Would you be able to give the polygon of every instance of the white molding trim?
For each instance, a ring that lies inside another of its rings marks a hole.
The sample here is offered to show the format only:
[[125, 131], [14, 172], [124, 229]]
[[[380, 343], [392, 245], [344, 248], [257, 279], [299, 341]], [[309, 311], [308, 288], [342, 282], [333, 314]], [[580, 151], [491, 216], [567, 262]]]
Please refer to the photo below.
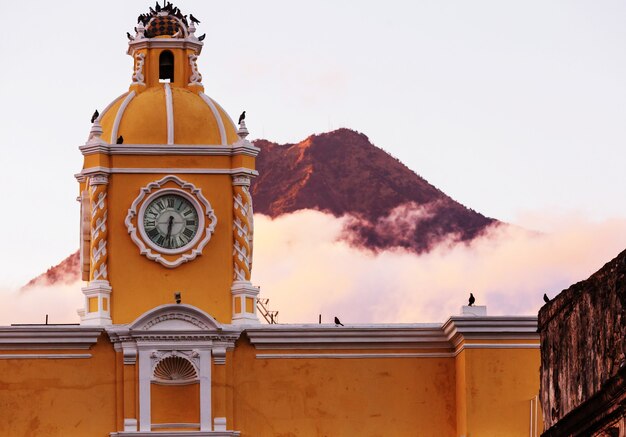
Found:
[[210, 174], [233, 175], [245, 174], [251, 176], [258, 176], [258, 171], [243, 167], [235, 168], [110, 168], [97, 166], [83, 169], [81, 172], [75, 175], [76, 178], [80, 177], [89, 176], [97, 173], [118, 174]]
[[236, 125], [233, 120], [230, 116], [227, 111], [225, 111], [223, 107], [216, 101], [212, 99], [211, 100], [215, 105], [218, 109], [222, 111], [222, 113], [226, 114], [226, 116], [231, 124], [236, 130]]
[[136, 95], [135, 91], [131, 91], [131, 92], [127, 94], [124, 100], [120, 106], [116, 115], [111, 133], [110, 142], [115, 144], [117, 140], [119, 127], [124, 112], [126, 108], [130, 102], [134, 97]]
[[[259, 350], [290, 350], [297, 349], [312, 350], [391, 349], [437, 349], [454, 356], [465, 348], [470, 349], [506, 349], [525, 348], [535, 349], [539, 347], [539, 336], [537, 332], [537, 319], [534, 315], [520, 317], [453, 317], [443, 324], [374, 324], [339, 327], [332, 324], [280, 325], [242, 326], [254, 347]], [[466, 340], [480, 340], [474, 343], [465, 343]], [[499, 343], [487, 343], [492, 340]], [[521, 341], [515, 344], [512, 340]]]
[[88, 359], [92, 357], [92, 354], [0, 354], [0, 360], [26, 359]]
[[162, 48], [171, 49], [175, 48], [186, 49], [193, 49], [198, 55], [201, 52], [203, 43], [194, 38], [188, 37], [184, 39], [178, 38], [177, 39], [171, 38], [148, 38], [136, 39], [129, 42], [128, 54], [132, 54], [137, 50], [145, 48]]
[[353, 353], [355, 354], [347, 353], [287, 353], [265, 354], [256, 354], [256, 359], [361, 359], [384, 358], [451, 358], [455, 356], [454, 353], [448, 352], [444, 352], [440, 353]]
[[99, 124], [105, 114], [109, 111], [112, 106], [116, 104], [119, 100], [126, 97], [129, 93], [130, 92], [125, 92], [119, 96], [106, 106], [104, 110], [100, 113], [96, 120]]
[[174, 145], [174, 123], [173, 106], [173, 102], [172, 91], [169, 83], [164, 83], [165, 97], [166, 107], [167, 129], [167, 145]]
[[456, 356], [466, 349], [540, 349], [540, 343], [481, 343], [483, 344], [475, 343], [470, 343], [468, 344], [463, 344], [455, 349], [454, 356]]
[[107, 144], [87, 144], [78, 146], [84, 156], [99, 153], [111, 155], [181, 155], [204, 156], [233, 156], [244, 155], [256, 157], [261, 150], [249, 142], [245, 144], [236, 144], [231, 146], [217, 145], [186, 145], [178, 144], [174, 145], [154, 144], [131, 144], [127, 145]]
[[30, 326], [14, 326], [0, 327], [0, 350], [42, 350], [79, 349], [89, 349], [96, 344], [98, 338], [103, 331], [102, 327], [88, 327], [77, 325], [68, 326], [50, 325], [32, 325]]
[[199, 95], [202, 99], [210, 108], [218, 125], [222, 145], [227, 145], [227, 138], [223, 121], [214, 101], [212, 99], [202, 92], [200, 92]]
[[111, 437], [153, 437], [157, 436], [166, 437], [237, 437], [241, 435], [239, 431], [169, 431], [165, 432], [161, 431], [156, 432], [148, 431], [131, 431], [129, 432], [113, 432], [108, 435]]

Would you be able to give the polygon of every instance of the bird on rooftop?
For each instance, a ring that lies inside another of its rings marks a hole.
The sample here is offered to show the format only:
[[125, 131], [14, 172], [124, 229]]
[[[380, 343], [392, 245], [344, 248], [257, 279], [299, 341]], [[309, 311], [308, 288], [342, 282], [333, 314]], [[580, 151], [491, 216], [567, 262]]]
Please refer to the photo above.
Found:
[[239, 118], [238, 124], [241, 124], [245, 119], [246, 115], [246, 111], [244, 110], [241, 114]]
[[179, 292], [175, 292], [174, 295], [175, 301], [178, 305], [179, 304], [182, 302], [181, 293]]
[[161, 11], [161, 7], [158, 2], [157, 0], [155, 7], [155, 11], [157, 12], [160, 12]]
[[134, 39], [129, 32], [126, 32], [127, 37], [129, 41], [133, 41]]
[[93, 124], [98, 117], [99, 117], [99, 113], [97, 109], [96, 109], [93, 114], [91, 118], [91, 123]]
[[548, 294], [544, 293], [543, 298], [543, 299], [545, 303], [549, 303], [550, 301], [550, 300], [547, 295]]
[[470, 293], [469, 302], [469, 306], [473, 306], [473, 305], [475, 302], [475, 296], [474, 298], [473, 293]]
[[191, 14], [189, 14], [189, 17], [192, 23], [195, 24], [200, 24], [200, 21], [197, 19]]
[[344, 326], [340, 321], [338, 317], [335, 316], [334, 319], [335, 324], [338, 325]]
[[205, 39], [206, 35], [207, 34], [204, 34], [198, 37], [198, 39], [199, 41], [203, 41]]
[[120, 135], [117, 139], [117, 144], [123, 144], [124, 139], [122, 135]]

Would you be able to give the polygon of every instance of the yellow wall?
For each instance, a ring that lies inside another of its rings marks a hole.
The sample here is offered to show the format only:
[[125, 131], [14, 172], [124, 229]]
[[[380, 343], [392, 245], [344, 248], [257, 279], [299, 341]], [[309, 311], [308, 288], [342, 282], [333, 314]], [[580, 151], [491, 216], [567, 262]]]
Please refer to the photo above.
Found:
[[[530, 425], [530, 401], [539, 393], [539, 372], [540, 358], [539, 349], [466, 349], [457, 356], [457, 376], [460, 376], [457, 400], [459, 406], [458, 425], [458, 434], [470, 437], [528, 436]], [[540, 420], [538, 430], [543, 428]], [[462, 413], [464, 407], [466, 411], [466, 417]], [[465, 382], [461, 383], [464, 375]]]
[[239, 340], [234, 355], [234, 427], [242, 432], [242, 437], [285, 436], [405, 436], [442, 437], [455, 435], [455, 393], [454, 360], [450, 358], [302, 359], [255, 359], [255, 349], [245, 340]]
[[230, 175], [179, 175], [184, 180], [190, 182], [201, 188], [203, 193], [213, 208], [217, 217], [217, 225], [210, 241], [205, 247], [202, 255], [173, 269], [166, 267], [141, 255], [138, 247], [130, 238], [124, 222], [130, 206], [139, 193], [140, 188], [155, 180], [161, 179], [164, 175], [155, 174], [151, 175], [115, 174], [110, 179], [108, 190], [109, 211], [108, 264], [109, 279], [113, 290], [111, 297], [111, 316], [114, 324], [129, 323], [145, 312], [159, 305], [174, 302], [174, 291], [182, 292], [182, 302], [193, 305], [207, 312], [222, 323], [230, 323], [232, 311], [231, 287], [233, 274], [232, 257], [232, 184]]
[[90, 353], [94, 356], [89, 359], [30, 359], [8, 360], [0, 359], [0, 436], [50, 436], [69, 437], [76, 436], [105, 437], [116, 428], [116, 410], [115, 406], [116, 392], [115, 352], [104, 333], [91, 350], [11, 351], [1, 351], [0, 354], [20, 353], [47, 354], [81, 354]]

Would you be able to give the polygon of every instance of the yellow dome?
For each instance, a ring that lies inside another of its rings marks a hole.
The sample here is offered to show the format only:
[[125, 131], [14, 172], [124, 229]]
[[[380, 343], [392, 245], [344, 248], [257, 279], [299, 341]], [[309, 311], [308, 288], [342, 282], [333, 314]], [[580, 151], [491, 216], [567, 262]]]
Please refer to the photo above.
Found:
[[235, 124], [219, 104], [201, 92], [197, 93], [181, 87], [172, 86], [168, 83], [163, 83], [148, 88], [138, 94], [133, 90], [119, 97], [106, 108], [100, 117], [103, 133], [102, 138], [115, 145], [119, 136], [123, 136], [123, 144], [161, 144], [202, 145], [231, 145], [238, 140]]

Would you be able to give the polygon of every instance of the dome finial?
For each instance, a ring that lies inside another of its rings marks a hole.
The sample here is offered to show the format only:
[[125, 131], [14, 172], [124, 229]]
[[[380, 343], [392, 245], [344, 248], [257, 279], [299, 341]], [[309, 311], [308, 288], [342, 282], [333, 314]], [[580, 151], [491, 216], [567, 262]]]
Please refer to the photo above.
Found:
[[97, 117], [93, 122], [89, 135], [88, 139], [86, 143], [87, 145], [108, 144], [101, 138], [102, 132], [103, 134], [103, 129], [99, 122]]

